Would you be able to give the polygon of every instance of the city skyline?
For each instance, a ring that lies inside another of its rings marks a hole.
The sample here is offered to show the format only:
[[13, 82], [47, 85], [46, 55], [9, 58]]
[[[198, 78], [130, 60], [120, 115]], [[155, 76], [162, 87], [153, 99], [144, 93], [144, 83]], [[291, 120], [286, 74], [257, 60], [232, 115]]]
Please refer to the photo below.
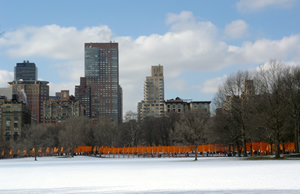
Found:
[[9, 81], [13, 81], [14, 77], [13, 73], [15, 65], [25, 60], [35, 63], [39, 70], [38, 79], [49, 81], [50, 95], [54, 96], [55, 92], [68, 89], [74, 95], [74, 86], [79, 85], [80, 77], [84, 77], [84, 53], [83, 44], [89, 42], [105, 42], [114, 41], [119, 43], [120, 84], [123, 89], [124, 112], [131, 110], [136, 112], [136, 105], [143, 97], [143, 82], [149, 71], [150, 67], [160, 64], [164, 66], [165, 90], [165, 100], [178, 97], [197, 100], [210, 101], [213, 97], [218, 85], [228, 76], [238, 70], [255, 70], [257, 66], [267, 63], [271, 58], [283, 61], [290, 65], [298, 65], [300, 60], [300, 27], [297, 22], [299, 15], [300, 2], [294, 0], [262, 1], [254, 0], [221, 1], [176, 1], [153, 2], [125, 1], [114, 1], [106, 2], [90, 1], [90, 3], [65, 1], [37, 2], [32, 3], [20, 2], [17, 8], [13, 2], [7, 1], [2, 2], [3, 10], [0, 14], [0, 32], [6, 31], [0, 37], [0, 87], [7, 87]]

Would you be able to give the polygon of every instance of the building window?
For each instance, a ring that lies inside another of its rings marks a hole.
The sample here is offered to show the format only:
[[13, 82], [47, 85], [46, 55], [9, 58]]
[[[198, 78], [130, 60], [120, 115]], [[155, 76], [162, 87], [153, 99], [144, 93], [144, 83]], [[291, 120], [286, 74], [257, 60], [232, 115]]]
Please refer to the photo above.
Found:
[[10, 139], [10, 132], [6, 132], [5, 136], [6, 134], [6, 141], [9, 141]]
[[10, 127], [10, 120], [7, 120], [6, 123], [6, 127]]
[[18, 137], [18, 132], [14, 132], [14, 141], [16, 141]]

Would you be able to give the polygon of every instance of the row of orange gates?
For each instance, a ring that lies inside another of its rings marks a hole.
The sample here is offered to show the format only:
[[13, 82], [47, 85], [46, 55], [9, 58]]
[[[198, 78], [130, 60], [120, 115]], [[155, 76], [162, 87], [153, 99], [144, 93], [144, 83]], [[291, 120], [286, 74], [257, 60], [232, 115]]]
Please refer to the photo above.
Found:
[[[113, 155], [114, 158], [117, 153], [119, 158], [121, 153], [124, 158], [126, 153], [130, 158], [130, 153], [134, 158], [134, 155], [142, 155], [143, 157], [151, 155], [153, 158], [155, 155], [165, 157], [166, 154], [169, 157], [178, 155], [180, 158], [183, 153], [184, 157], [191, 156], [194, 150], [193, 146], [150, 146], [146, 147], [142, 146], [134, 147], [123, 147], [119, 148], [111, 147], [103, 147], [82, 146], [78, 147], [74, 149], [74, 154], [94, 154], [98, 153], [99, 155], [104, 157]], [[228, 153], [235, 151], [232, 147], [226, 146], [219, 144], [208, 144], [204, 145], [199, 145], [196, 151], [204, 156], [216, 155], [214, 156], [224, 156]], [[263, 142], [255, 142], [246, 144], [247, 150], [253, 156], [255, 152], [260, 155], [270, 155], [274, 154], [274, 149], [276, 145]], [[64, 153], [70, 153], [70, 149], [64, 150], [64, 147], [58, 148], [57, 147], [51, 148], [47, 148], [43, 150], [41, 147], [36, 153], [40, 156], [60, 155]], [[23, 149], [22, 153], [18, 149], [15, 154], [12, 149], [7, 154], [11, 156], [16, 155], [25, 157], [28, 156], [33, 156], [35, 152], [35, 148], [28, 151]], [[295, 143], [294, 142], [281, 144], [280, 145], [281, 152], [282, 151], [290, 153], [294, 153], [295, 149]], [[5, 155], [4, 149], [2, 152], [2, 159]], [[239, 150], [243, 151], [242, 146]]]
[[[152, 157], [156, 154], [157, 156], [161, 155], [163, 158], [167, 154], [168, 157], [178, 155], [180, 158], [183, 153], [185, 158], [187, 155], [191, 156], [194, 150], [194, 146], [158, 146], [146, 147], [141, 146], [137, 147], [125, 147], [121, 148], [107, 147], [94, 147], [93, 152], [101, 153], [105, 158], [106, 154], [109, 158], [112, 153], [114, 158], [116, 153], [118, 156], [128, 154], [128, 158], [130, 154], [134, 157], [135, 153], [138, 157], [141, 153], [144, 157], [146, 154], [149, 158], [149, 153]], [[202, 156], [213, 156], [211, 155], [220, 156], [225, 156], [226, 153], [233, 152], [233, 147], [226, 146], [219, 144], [208, 144], [204, 145], [198, 145], [197, 152], [202, 154]], [[264, 142], [254, 142], [250, 143], [246, 143], [247, 151], [251, 153], [251, 156], [253, 156], [255, 152], [261, 155], [269, 155], [274, 154], [275, 145]], [[285, 152], [292, 153], [295, 151], [295, 143], [288, 143], [280, 144], [280, 149]], [[78, 151], [82, 150], [87, 149], [91, 150], [91, 147], [83, 146], [85, 147], [77, 147]], [[240, 147], [240, 150], [243, 151], [242, 147]]]

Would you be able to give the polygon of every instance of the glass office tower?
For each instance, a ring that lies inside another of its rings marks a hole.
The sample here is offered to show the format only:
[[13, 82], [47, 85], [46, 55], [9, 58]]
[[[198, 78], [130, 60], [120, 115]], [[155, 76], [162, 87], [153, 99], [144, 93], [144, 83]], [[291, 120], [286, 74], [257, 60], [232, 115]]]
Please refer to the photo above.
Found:
[[28, 61], [23, 61], [23, 63], [17, 63], [14, 69], [14, 81], [19, 81], [20, 79], [25, 80], [37, 80], [38, 78], [37, 79], [38, 74], [38, 70], [35, 63], [31, 63]]
[[86, 85], [91, 88], [91, 105], [90, 116], [95, 123], [101, 120], [110, 120], [119, 123], [122, 121], [120, 111], [122, 111], [121, 103], [121, 93], [119, 83], [119, 71], [118, 48], [118, 43], [111, 42], [109, 43], [85, 43], [85, 71]]

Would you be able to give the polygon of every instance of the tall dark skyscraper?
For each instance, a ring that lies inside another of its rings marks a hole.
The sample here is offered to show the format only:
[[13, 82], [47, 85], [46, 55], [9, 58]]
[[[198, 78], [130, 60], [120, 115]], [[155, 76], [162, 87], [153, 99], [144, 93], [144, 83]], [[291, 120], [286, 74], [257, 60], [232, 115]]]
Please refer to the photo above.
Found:
[[30, 63], [29, 61], [25, 61], [24, 59], [23, 63], [17, 63], [14, 69], [14, 81], [19, 81], [20, 79], [25, 80], [37, 80], [38, 78], [38, 70], [35, 63]]
[[[85, 102], [91, 107], [86, 107], [86, 112], [89, 117], [96, 123], [102, 120], [111, 120], [117, 123], [122, 122], [122, 89], [119, 84], [119, 64], [118, 43], [111, 42], [109, 43], [85, 43], [85, 79], [81, 79], [81, 85], [75, 87], [75, 93], [76, 97], [84, 103]], [[90, 90], [90, 100], [89, 97], [87, 89]], [[85, 95], [80, 93], [85, 90]]]

